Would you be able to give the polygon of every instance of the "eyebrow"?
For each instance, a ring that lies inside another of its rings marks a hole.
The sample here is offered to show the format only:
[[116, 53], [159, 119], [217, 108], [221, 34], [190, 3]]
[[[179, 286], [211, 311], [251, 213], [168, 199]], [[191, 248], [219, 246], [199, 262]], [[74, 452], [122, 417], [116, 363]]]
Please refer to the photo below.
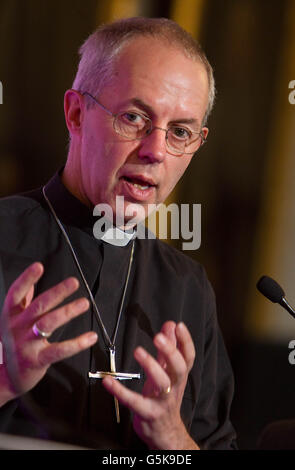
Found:
[[[156, 114], [153, 108], [138, 97], [135, 97], [123, 103], [123, 106], [128, 104], [132, 104], [140, 108], [147, 113], [152, 116], [155, 116]], [[200, 125], [199, 120], [195, 118], [178, 118], [180, 119], [175, 119], [171, 122], [180, 123], [191, 124], [195, 124]]]

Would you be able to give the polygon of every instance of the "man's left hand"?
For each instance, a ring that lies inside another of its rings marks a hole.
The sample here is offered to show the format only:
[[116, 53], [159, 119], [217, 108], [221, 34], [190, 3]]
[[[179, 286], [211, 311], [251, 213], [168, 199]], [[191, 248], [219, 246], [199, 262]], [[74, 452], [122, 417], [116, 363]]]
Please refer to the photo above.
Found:
[[113, 395], [124, 405], [134, 412], [134, 429], [139, 436], [151, 449], [174, 450], [199, 450], [198, 446], [189, 435], [181, 418], [180, 412], [183, 395], [186, 386], [188, 375], [193, 365], [195, 357], [195, 348], [190, 334], [187, 328], [182, 322], [177, 324], [169, 320], [163, 326], [160, 332], [153, 339], [158, 352], [157, 359], [153, 358], [150, 354], [141, 347], [135, 348], [134, 357], [146, 372], [147, 378], [143, 388], [142, 395], [128, 389], [116, 380], [110, 377], [104, 378], [103, 383], [107, 390]]

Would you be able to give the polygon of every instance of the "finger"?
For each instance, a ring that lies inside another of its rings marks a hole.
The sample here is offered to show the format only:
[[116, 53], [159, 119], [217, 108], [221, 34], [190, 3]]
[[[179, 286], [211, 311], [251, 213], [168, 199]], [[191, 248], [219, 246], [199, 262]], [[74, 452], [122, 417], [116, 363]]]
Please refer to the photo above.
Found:
[[179, 322], [176, 327], [175, 332], [177, 340], [177, 345], [179, 349], [187, 364], [189, 370], [192, 368], [195, 358], [196, 353], [194, 344], [190, 333], [184, 322]]
[[36, 297], [28, 308], [28, 311], [33, 320], [39, 316], [49, 311], [57, 306], [78, 289], [79, 283], [77, 279], [73, 277], [70, 277]]
[[174, 342], [172, 342], [161, 332], [156, 335], [154, 339], [154, 343], [158, 350], [163, 356], [167, 364], [166, 370], [171, 380], [172, 384], [175, 384], [183, 380], [187, 373], [188, 369], [187, 365], [184, 358], [179, 349], [175, 346]]
[[148, 400], [141, 395], [131, 390], [119, 383], [119, 381], [109, 376], [104, 378], [102, 382], [107, 391], [117, 398], [120, 403], [128, 408], [135, 413], [140, 415], [144, 420], [149, 420], [152, 415], [152, 408], [154, 405], [154, 403]]
[[98, 337], [95, 332], [88, 332], [76, 338], [69, 340], [61, 342], [53, 343], [48, 343], [49, 345], [45, 348], [44, 348], [39, 352], [38, 359], [40, 366], [49, 366], [54, 363], [63, 360], [76, 354], [92, 346], [96, 343]]
[[13, 283], [9, 288], [4, 307], [10, 311], [10, 310], [14, 309], [19, 306], [23, 308], [25, 302], [26, 304], [26, 297], [29, 298], [31, 293], [34, 286], [39, 280], [43, 274], [44, 270], [43, 265], [37, 262], [29, 266]]
[[34, 296], [34, 284], [29, 290], [25, 297], [24, 297], [19, 305], [23, 310], [27, 308], [30, 304]]
[[46, 314], [44, 314], [39, 321], [35, 323], [38, 329], [47, 333], [51, 333], [61, 326], [82, 313], [85, 313], [89, 308], [89, 301], [85, 298], [80, 298], [66, 305]]
[[164, 323], [161, 329], [161, 332], [172, 342], [176, 345], [177, 340], [176, 339], [175, 333], [176, 323], [173, 321], [168, 321]]
[[151, 381], [153, 385], [151, 388], [155, 393], [156, 396], [160, 395], [163, 390], [167, 390], [171, 386], [171, 382], [169, 377], [163, 368], [156, 359], [155, 359], [141, 347], [137, 347], [134, 352], [134, 356], [137, 361], [145, 371], [148, 377]]
[[[176, 323], [172, 321], [168, 321], [163, 324], [163, 325], [161, 329], [161, 332], [171, 341], [176, 345], [177, 339], [176, 341], [175, 331]], [[165, 357], [158, 351], [157, 359], [163, 368], [163, 369], [167, 369], [167, 364], [165, 360]]]

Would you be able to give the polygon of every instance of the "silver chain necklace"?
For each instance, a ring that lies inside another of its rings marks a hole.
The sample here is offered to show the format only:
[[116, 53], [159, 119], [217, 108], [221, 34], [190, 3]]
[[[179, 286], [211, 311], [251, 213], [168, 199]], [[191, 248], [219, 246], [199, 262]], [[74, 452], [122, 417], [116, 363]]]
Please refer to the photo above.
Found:
[[[98, 308], [88, 283], [86, 279], [70, 239], [64, 227], [56, 213], [54, 208], [51, 203], [46, 194], [44, 185], [42, 189], [44, 198], [50, 210], [66, 241], [81, 277], [88, 294], [99, 325], [101, 327], [110, 355], [110, 372], [97, 371], [96, 373], [89, 372], [89, 378], [103, 378], [109, 375], [119, 380], [123, 380], [136, 378], [140, 379], [140, 374], [122, 373], [116, 371], [115, 352], [116, 354], [115, 343], [122, 314], [132, 266], [135, 246], [135, 240], [132, 241], [132, 246], [129, 260], [128, 269], [125, 282], [117, 320], [114, 333], [112, 339], [108, 334], [103, 322]], [[117, 422], [120, 423], [119, 405], [117, 400], [114, 396]]]

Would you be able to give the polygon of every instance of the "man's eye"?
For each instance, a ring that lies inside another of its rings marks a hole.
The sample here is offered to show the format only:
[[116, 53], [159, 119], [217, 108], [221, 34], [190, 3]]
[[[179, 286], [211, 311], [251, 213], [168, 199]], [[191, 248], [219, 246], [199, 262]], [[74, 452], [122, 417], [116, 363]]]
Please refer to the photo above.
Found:
[[190, 138], [191, 137], [191, 133], [188, 129], [180, 127], [174, 127], [170, 129], [174, 137], [175, 137], [179, 139], [186, 140]]
[[140, 124], [144, 123], [144, 121], [143, 117], [136, 113], [130, 112], [126, 112], [122, 114], [121, 118], [122, 118], [124, 122], [134, 124]]

